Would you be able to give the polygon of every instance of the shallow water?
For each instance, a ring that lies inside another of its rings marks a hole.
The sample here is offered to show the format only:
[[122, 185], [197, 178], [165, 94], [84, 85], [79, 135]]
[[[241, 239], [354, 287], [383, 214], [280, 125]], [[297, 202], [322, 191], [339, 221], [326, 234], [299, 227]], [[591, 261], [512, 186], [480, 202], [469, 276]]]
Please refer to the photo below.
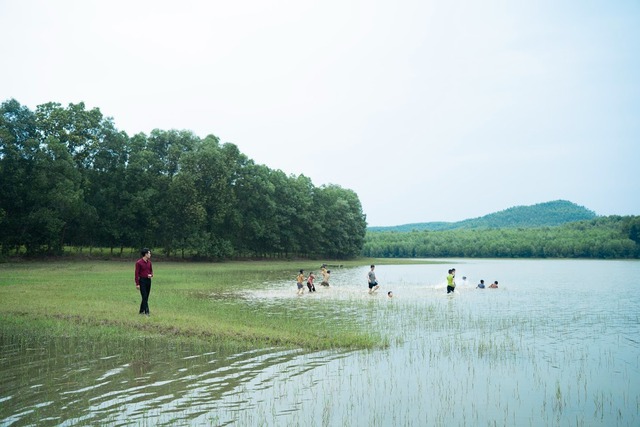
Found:
[[[127, 349], [79, 346], [59, 340], [28, 345], [4, 338], [0, 342], [0, 425], [268, 425], [387, 426], [394, 425], [640, 426], [640, 261], [492, 260], [448, 260], [447, 264], [378, 266], [376, 272], [382, 288], [373, 296], [367, 293], [366, 274], [370, 268], [332, 269], [331, 288], [317, 287], [317, 293], [298, 296], [292, 279], [264, 283], [259, 291], [245, 294], [246, 302], [264, 310], [272, 304], [288, 304], [301, 310], [319, 301], [350, 306], [354, 317], [390, 340], [389, 348], [370, 351], [310, 353], [272, 349], [233, 355], [194, 352], [188, 348], [154, 349], [151, 344], [143, 362], [132, 361]], [[446, 295], [445, 276], [449, 267], [457, 268], [457, 287], [454, 295]], [[500, 289], [474, 289], [480, 278], [489, 283], [498, 280]], [[391, 289], [395, 296], [390, 300], [385, 294]]]

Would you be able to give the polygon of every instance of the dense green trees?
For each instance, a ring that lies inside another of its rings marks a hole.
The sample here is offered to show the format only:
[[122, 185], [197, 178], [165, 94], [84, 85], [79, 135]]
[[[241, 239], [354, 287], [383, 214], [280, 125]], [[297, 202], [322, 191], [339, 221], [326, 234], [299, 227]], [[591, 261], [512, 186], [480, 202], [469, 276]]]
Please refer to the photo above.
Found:
[[306, 176], [292, 176], [255, 163], [240, 152], [238, 148], [211, 135], [202, 139], [190, 132], [154, 130], [148, 135], [138, 134], [131, 137], [117, 130], [112, 120], [104, 117], [98, 109], [87, 110], [83, 103], [64, 106], [49, 102], [31, 111], [13, 99], [0, 104], [0, 249], [1, 253], [59, 254], [65, 245], [78, 247], [108, 247], [115, 253], [122, 253], [125, 248], [152, 247], [172, 256], [211, 258], [305, 256], [309, 257], [346, 258], [361, 255], [375, 257], [531, 257], [640, 258], [640, 217], [595, 217], [594, 213], [569, 202], [558, 201], [527, 207], [512, 208], [481, 218], [454, 223], [424, 224], [431, 229], [409, 228], [366, 232], [366, 222], [358, 196], [352, 191], [333, 185], [317, 187]]
[[190, 132], [153, 130], [149, 135], [139, 134], [130, 137], [116, 129], [111, 119], [103, 117], [98, 109], [87, 110], [83, 103], [62, 106], [56, 103], [46, 103], [31, 111], [12, 99], [0, 105], [0, 249], [5, 254], [25, 249], [28, 254], [58, 254], [67, 245], [82, 247], [108, 247], [121, 253], [124, 248], [148, 246], [160, 249], [168, 255], [222, 259], [237, 256], [310, 256], [344, 258], [360, 255], [367, 224], [356, 193], [334, 185], [317, 187], [305, 176], [287, 176], [281, 171], [258, 165], [241, 153], [235, 145], [226, 143], [211, 135], [201, 139]]
[[640, 216], [610, 216], [566, 224], [561, 226], [534, 228], [463, 229], [439, 231], [387, 232], [368, 232], [362, 254], [373, 257], [483, 257], [526, 258], [530, 257], [543, 258], [640, 258], [640, 243], [637, 238], [640, 228]]

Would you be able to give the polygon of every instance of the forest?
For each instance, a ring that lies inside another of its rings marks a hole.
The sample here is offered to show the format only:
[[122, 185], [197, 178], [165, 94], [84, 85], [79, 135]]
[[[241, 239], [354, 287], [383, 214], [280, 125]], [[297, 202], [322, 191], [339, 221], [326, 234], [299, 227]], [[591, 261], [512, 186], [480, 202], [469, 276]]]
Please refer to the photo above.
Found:
[[470, 229], [464, 228], [437, 231], [421, 230], [406, 232], [388, 231], [368, 232], [362, 255], [371, 257], [412, 258], [468, 257], [485, 258], [584, 258], [617, 259], [640, 258], [640, 216], [608, 216], [568, 223], [556, 226], [483, 228]]
[[111, 118], [105, 118], [98, 108], [86, 109], [84, 103], [63, 105], [53, 102], [40, 105], [33, 111], [11, 98], [0, 105], [0, 254], [4, 257], [20, 254], [26, 256], [59, 255], [69, 246], [79, 248], [107, 247], [114, 256], [145, 245], [166, 256], [194, 259], [222, 259], [248, 257], [324, 257], [338, 259], [360, 256], [366, 232], [366, 219], [357, 193], [336, 185], [316, 186], [304, 175], [295, 176], [254, 163], [232, 143], [223, 143], [213, 134], [201, 139], [189, 131], [155, 130], [130, 136], [116, 128]]
[[593, 212], [564, 200], [527, 207], [515, 207], [480, 218], [453, 223], [429, 223], [369, 229], [357, 193], [334, 184], [317, 187], [304, 175], [294, 176], [253, 162], [232, 143], [222, 143], [214, 134], [201, 138], [186, 130], [155, 130], [130, 137], [96, 108], [87, 110], [84, 104], [45, 103], [32, 111], [11, 98], [0, 106], [0, 256], [57, 256], [71, 246], [77, 251], [106, 248], [113, 257], [147, 246], [168, 257], [215, 260], [237, 258], [321, 258], [342, 259], [358, 257], [419, 258], [450, 257], [565, 258], [640, 258], [640, 216], [597, 217]]

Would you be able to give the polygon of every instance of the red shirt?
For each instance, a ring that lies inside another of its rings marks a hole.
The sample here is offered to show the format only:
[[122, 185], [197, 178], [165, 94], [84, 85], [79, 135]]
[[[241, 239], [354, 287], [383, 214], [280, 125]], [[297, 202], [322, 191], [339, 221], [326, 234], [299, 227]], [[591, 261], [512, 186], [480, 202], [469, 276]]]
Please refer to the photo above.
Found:
[[153, 274], [152, 264], [150, 260], [146, 261], [143, 257], [136, 262], [135, 267], [135, 280], [136, 286], [139, 286], [139, 280], [142, 276], [142, 278], [147, 278]]

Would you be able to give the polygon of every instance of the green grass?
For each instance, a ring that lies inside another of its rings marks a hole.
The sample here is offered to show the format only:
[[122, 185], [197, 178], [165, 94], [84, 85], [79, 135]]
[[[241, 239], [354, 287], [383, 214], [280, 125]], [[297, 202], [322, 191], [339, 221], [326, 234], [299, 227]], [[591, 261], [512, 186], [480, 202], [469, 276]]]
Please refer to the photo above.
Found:
[[[150, 299], [151, 317], [137, 315], [141, 296], [134, 286], [133, 261], [53, 261], [13, 262], [0, 265], [0, 334], [33, 337], [58, 337], [118, 340], [164, 339], [179, 342], [199, 343], [229, 349], [241, 349], [272, 346], [295, 347], [313, 350], [337, 348], [372, 348], [388, 345], [380, 335], [365, 330], [352, 315], [355, 302], [301, 301], [295, 298], [264, 302], [243, 300], [237, 292], [253, 288], [267, 281], [293, 279], [298, 269], [317, 269], [319, 262], [315, 261], [252, 261], [213, 263], [154, 262], [154, 277]], [[384, 261], [367, 259], [354, 261], [326, 262], [331, 265], [354, 266]]]

